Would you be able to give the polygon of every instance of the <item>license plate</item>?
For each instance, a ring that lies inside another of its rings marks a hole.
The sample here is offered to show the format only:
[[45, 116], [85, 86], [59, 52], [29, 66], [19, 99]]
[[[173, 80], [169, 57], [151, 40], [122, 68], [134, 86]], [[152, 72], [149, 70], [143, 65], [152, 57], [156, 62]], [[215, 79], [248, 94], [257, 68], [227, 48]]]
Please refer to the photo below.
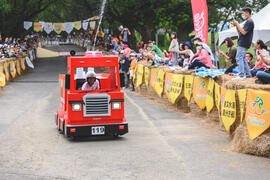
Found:
[[93, 127], [91, 128], [92, 134], [93, 135], [104, 135], [105, 133], [105, 127], [103, 126], [95, 126], [97, 127]]

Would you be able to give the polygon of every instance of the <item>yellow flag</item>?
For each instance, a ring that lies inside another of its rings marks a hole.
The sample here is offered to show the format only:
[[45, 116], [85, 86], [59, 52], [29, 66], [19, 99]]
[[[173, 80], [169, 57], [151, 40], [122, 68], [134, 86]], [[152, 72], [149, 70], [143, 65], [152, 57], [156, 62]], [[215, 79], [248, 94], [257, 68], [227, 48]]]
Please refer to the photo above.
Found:
[[173, 77], [173, 73], [166, 73], [165, 76], [165, 93], [168, 98], [169, 100], [170, 98], [170, 94], [172, 85]]
[[192, 89], [194, 80], [194, 76], [190, 75], [185, 75], [184, 86], [184, 94], [186, 98], [188, 101], [189, 102], [190, 102], [192, 93]]
[[0, 72], [4, 73], [4, 67], [1, 63], [0, 66]]
[[209, 79], [207, 78], [195, 77], [193, 89], [193, 97], [195, 101], [200, 108], [200, 109], [204, 110], [206, 106], [205, 101], [206, 103], [207, 90]]
[[6, 78], [4, 73], [2, 72], [0, 72], [0, 87], [4, 87], [6, 84]]
[[144, 66], [142, 64], [138, 64], [137, 75], [137, 81], [136, 86], [138, 87], [142, 85], [143, 81]]
[[244, 89], [236, 91], [238, 92], [238, 96], [239, 100], [240, 108], [241, 119], [240, 119], [242, 124], [243, 121], [245, 108], [246, 103], [247, 91], [246, 89]]
[[89, 25], [91, 30], [94, 30], [96, 26], [96, 21], [90, 21]]
[[169, 95], [169, 99], [173, 105], [174, 104], [176, 103], [176, 102], [179, 98], [181, 94], [183, 87], [183, 75], [179, 74], [172, 74], [171, 82], [168, 82], [167, 86], [166, 84], [166, 92], [167, 90]]
[[221, 100], [220, 87], [217, 82], [216, 84], [215, 82], [215, 103], [217, 108], [219, 112], [220, 115], [220, 102]]
[[255, 90], [249, 89], [248, 92], [246, 106], [246, 113], [245, 118], [247, 125], [249, 138], [253, 140], [267, 130], [270, 126], [270, 103], [269, 98], [270, 100], [270, 93], [269, 91]]
[[24, 70], [26, 69], [25, 62], [25, 58], [24, 57], [20, 59], [21, 63], [20, 61], [21, 67], [21, 69]]
[[226, 130], [228, 131], [226, 132], [230, 132], [230, 128], [233, 123], [235, 122], [236, 118], [236, 105], [235, 94], [235, 90], [226, 90], [226, 93], [224, 101], [222, 105], [222, 120]]
[[214, 95], [213, 97], [214, 93], [214, 86], [215, 84], [214, 79], [210, 79], [209, 82], [207, 90], [206, 105], [207, 112], [211, 112], [214, 106]]
[[9, 64], [10, 63], [6, 62], [4, 64], [4, 69], [5, 73], [6, 81], [9, 81], [10, 77], [9, 68], [10, 70], [9, 65]]
[[53, 26], [54, 31], [58, 34], [60, 34], [63, 30], [64, 32], [64, 23], [54, 23]]
[[161, 69], [159, 69], [158, 74], [157, 83], [156, 81], [155, 89], [157, 94], [161, 97], [163, 93], [164, 89], [164, 82], [165, 72]]
[[21, 68], [19, 59], [17, 60], [16, 61], [16, 68], [18, 75], [21, 75]]
[[34, 31], [37, 32], [42, 32], [43, 30], [43, 24], [39, 22], [34, 22]]
[[156, 68], [152, 68], [151, 71], [150, 84], [155, 91], [155, 87], [157, 82], [159, 70]]
[[98, 16], [93, 16], [95, 17], [91, 17], [90, 20], [91, 21], [95, 21], [100, 19], [100, 17]]
[[138, 64], [137, 66], [136, 64], [135, 70], [133, 76], [133, 83], [135, 84], [136, 79], [137, 75]]
[[145, 71], [144, 75], [146, 75], [144, 77], [146, 86], [148, 89], [149, 84], [150, 70], [148, 67], [145, 67], [144, 71]]
[[81, 23], [81, 21], [75, 21], [74, 23], [73, 21], [74, 27], [75, 29], [80, 30], [82, 26]]
[[10, 64], [10, 73], [13, 78], [17, 77], [16, 76], [16, 70], [15, 61], [11, 61]]

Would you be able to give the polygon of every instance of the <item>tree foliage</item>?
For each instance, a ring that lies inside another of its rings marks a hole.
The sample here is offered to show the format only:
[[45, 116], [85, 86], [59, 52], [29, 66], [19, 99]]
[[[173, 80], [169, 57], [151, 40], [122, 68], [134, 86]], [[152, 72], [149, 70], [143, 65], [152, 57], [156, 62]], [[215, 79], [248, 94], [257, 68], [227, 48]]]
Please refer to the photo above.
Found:
[[[114, 29], [114, 33], [119, 30], [117, 26], [122, 25], [127, 26], [133, 34], [132, 41], [135, 41], [135, 30], [141, 34], [144, 41], [153, 39], [157, 30], [161, 28], [165, 28], [168, 30], [177, 32], [180, 39], [184, 40], [188, 38], [188, 34], [193, 31], [193, 20], [191, 4], [190, 0], [109, 0], [106, 7], [104, 23], [111, 29]], [[5, 35], [13, 35], [17, 36], [22, 34], [23, 30], [23, 21], [41, 21], [58, 22], [82, 20], [99, 14], [99, 10], [102, 0], [19, 0], [0, 0], [0, 12], [1, 22], [0, 31]], [[269, 3], [269, 0], [207, 0], [209, 13], [209, 26], [215, 28], [221, 22], [226, 22], [231, 21], [234, 16], [240, 19], [240, 10], [242, 7], [249, 6], [256, 12]]]

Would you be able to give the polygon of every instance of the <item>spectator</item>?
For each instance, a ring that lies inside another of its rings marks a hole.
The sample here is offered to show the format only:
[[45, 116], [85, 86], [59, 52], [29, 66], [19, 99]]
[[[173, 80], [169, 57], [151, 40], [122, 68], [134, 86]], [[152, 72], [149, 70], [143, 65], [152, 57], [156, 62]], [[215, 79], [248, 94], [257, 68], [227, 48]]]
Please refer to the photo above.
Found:
[[137, 60], [138, 62], [137, 58], [136, 58], [134, 53], [132, 53], [130, 54], [131, 58], [130, 71], [130, 80], [132, 91], [135, 91], [134, 83], [133, 82], [133, 78], [135, 71], [136, 66], [137, 64]]
[[267, 67], [265, 63], [263, 62], [261, 58], [260, 53], [262, 53], [262, 56], [267, 57], [269, 57], [269, 50], [268, 52], [267, 47], [262, 40], [258, 40], [255, 44], [254, 46], [256, 50], [256, 55], [257, 59], [255, 63], [255, 66], [251, 69], [251, 73], [253, 77], [256, 76], [257, 72], [262, 71]]
[[156, 54], [161, 58], [163, 58], [163, 54], [161, 50], [160, 51], [160, 47], [159, 49], [157, 45], [154, 45], [153, 41], [149, 41], [148, 47], [152, 49], [150, 50], [155, 50]]
[[251, 77], [251, 73], [250, 73], [248, 64], [245, 60], [245, 56], [247, 51], [250, 47], [252, 42], [253, 36], [254, 27], [254, 23], [252, 19], [251, 18], [251, 14], [252, 10], [249, 8], [243, 8], [242, 11], [242, 18], [246, 21], [243, 28], [240, 25], [234, 18], [233, 23], [235, 25], [237, 30], [239, 34], [238, 45], [236, 59], [238, 65], [239, 71], [239, 75], [237, 78], [233, 78], [233, 80], [243, 80], [243, 79]]
[[176, 51], [179, 51], [179, 45], [177, 39], [177, 33], [175, 32], [174, 31], [171, 35], [171, 39], [172, 39], [170, 44], [169, 51], [170, 52], [172, 53], [173, 59], [173, 65], [178, 65], [178, 52]]
[[237, 67], [236, 59], [234, 58], [236, 58], [237, 48], [235, 47], [233, 42], [231, 38], [226, 38], [225, 40], [225, 44], [228, 49], [229, 47], [229, 51], [226, 55], [223, 51], [219, 50], [219, 54], [223, 55], [226, 61], [230, 61], [232, 65], [225, 71], [225, 75], [226, 74], [232, 73], [233, 69]]
[[190, 64], [181, 70], [185, 71], [189, 69], [191, 69], [203, 67], [208, 68], [212, 68], [212, 61], [210, 55], [206, 49], [204, 49], [203, 45], [202, 47], [202, 43], [198, 43], [197, 46], [198, 51], [194, 56], [190, 63], [188, 63]]
[[247, 62], [250, 68], [253, 68], [254, 66], [254, 64], [252, 64], [253, 56], [251, 53], [247, 52], [245, 58], [245, 59]]
[[163, 62], [162, 58], [157, 55], [156, 50], [152, 50], [151, 53], [151, 57], [154, 62], [159, 64], [163, 63]]
[[124, 55], [129, 59], [130, 58], [131, 50], [128, 46], [129, 45], [125, 44], [123, 46], [124, 52], [125, 50]]
[[124, 28], [121, 33], [121, 34], [123, 38], [123, 43], [128, 45], [128, 36], [132, 35], [131, 34], [131, 33], [128, 28]]
[[123, 49], [120, 53], [120, 61], [119, 59], [120, 67], [120, 74], [122, 74], [124, 78], [125, 88], [129, 88], [129, 80], [128, 76], [129, 70], [129, 59], [124, 55], [124, 51]]
[[[255, 82], [255, 83], [260, 84], [270, 84], [270, 70], [268, 69], [264, 70], [266, 71], [261, 71], [257, 72], [256, 76], [257, 76], [258, 79]], [[259, 53], [258, 53], [261, 59], [265, 64], [269, 66], [270, 64], [270, 60], [269, 56], [264, 56], [262, 50], [259, 50]]]
[[194, 55], [193, 50], [192, 52], [192, 47], [190, 43], [191, 42], [186, 42], [182, 45], [182, 49], [184, 50], [180, 51], [176, 51], [180, 54], [188, 55], [189, 57], [193, 57]]

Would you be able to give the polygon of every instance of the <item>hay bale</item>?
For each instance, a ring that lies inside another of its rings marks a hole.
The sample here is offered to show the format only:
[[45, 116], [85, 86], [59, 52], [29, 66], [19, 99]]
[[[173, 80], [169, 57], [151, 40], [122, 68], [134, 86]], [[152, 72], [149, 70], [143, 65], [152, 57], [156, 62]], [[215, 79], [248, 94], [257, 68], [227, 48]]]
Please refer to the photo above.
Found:
[[190, 116], [195, 117], [197, 117], [202, 118], [207, 116], [206, 110], [201, 110], [197, 104], [196, 103], [194, 99], [192, 98], [191, 97], [190, 106]]
[[182, 91], [182, 94], [179, 99], [176, 103], [176, 105], [175, 103], [178, 112], [185, 113], [190, 113], [191, 109], [190, 111], [190, 107], [189, 104], [186, 98], [184, 96]]
[[190, 75], [193, 73], [193, 70], [184, 71], [178, 70], [174, 70], [174, 73], [177, 74]]
[[207, 118], [209, 121], [218, 122], [220, 123], [220, 118], [218, 110], [215, 106], [211, 112], [207, 112]]
[[250, 140], [248, 136], [248, 133], [247, 128], [245, 124], [243, 124], [236, 129], [232, 143], [231, 150], [237, 152], [247, 154], [255, 155], [257, 156], [270, 157], [270, 130], [269, 130], [254, 140]]
[[228, 89], [233, 89], [237, 90], [242, 89], [255, 89], [266, 90], [270, 90], [270, 85], [258, 84], [255, 83], [256, 78], [248, 78], [244, 80], [230, 80], [234, 77], [226, 75], [225, 75], [218, 77], [219, 81], [222, 80], [222, 82], [220, 83], [224, 84], [222, 85]]

